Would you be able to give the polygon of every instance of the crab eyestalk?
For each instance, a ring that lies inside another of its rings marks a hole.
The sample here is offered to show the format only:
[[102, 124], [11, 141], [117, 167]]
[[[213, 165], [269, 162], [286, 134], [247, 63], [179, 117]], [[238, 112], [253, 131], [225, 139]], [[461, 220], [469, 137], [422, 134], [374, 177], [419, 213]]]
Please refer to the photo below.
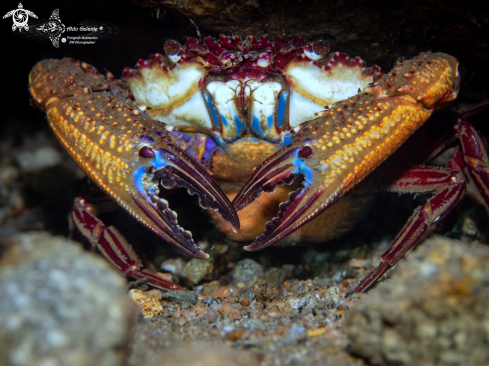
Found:
[[398, 62], [392, 71], [362, 93], [331, 105], [329, 110], [319, 113], [320, 117], [302, 124], [292, 143], [263, 162], [235, 198], [232, 205], [238, 210], [244, 208], [264, 191], [271, 192], [277, 185], [291, 183], [296, 174], [304, 175], [303, 187], [290, 194], [288, 201], [280, 205], [277, 217], [267, 223], [265, 233], [244, 249], [256, 250], [272, 245], [319, 215], [360, 182], [388, 157], [429, 118], [435, 108], [455, 98], [458, 91], [459, 80], [457, 59], [445, 54], [421, 54], [411, 60]]

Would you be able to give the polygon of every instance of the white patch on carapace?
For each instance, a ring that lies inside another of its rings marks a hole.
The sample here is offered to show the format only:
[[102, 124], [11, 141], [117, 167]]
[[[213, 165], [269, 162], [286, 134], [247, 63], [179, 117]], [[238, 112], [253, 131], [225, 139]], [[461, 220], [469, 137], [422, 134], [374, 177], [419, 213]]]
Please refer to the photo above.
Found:
[[213, 127], [205, 104], [202, 95], [199, 93], [195, 93], [190, 100], [172, 110], [168, 113], [164, 110], [153, 109], [147, 112], [153, 118], [163, 122], [174, 127], [185, 127], [194, 128], [200, 131], [210, 130]]
[[290, 99], [289, 114], [289, 125], [293, 128], [298, 126], [302, 123], [309, 120], [316, 118], [315, 114], [323, 110], [324, 110], [324, 105], [319, 105], [303, 97], [297, 93], [293, 93]]
[[[364, 68], [339, 65], [329, 71], [325, 71], [322, 67], [312, 62], [298, 61], [291, 61], [286, 68], [286, 74], [290, 79], [292, 83], [290, 101], [290, 122], [291, 126], [295, 126], [303, 122], [315, 118], [314, 113], [319, 112], [326, 106], [345, 99], [357, 94], [359, 90], [366, 88], [373, 80], [371, 76], [364, 75]], [[307, 109], [317, 105], [320, 108]]]
[[208, 83], [206, 87], [208, 91], [211, 95], [215, 103], [219, 105], [227, 103], [236, 99], [236, 94], [241, 83], [237, 80], [231, 80], [225, 83], [220, 81], [216, 81]]
[[199, 64], [191, 63], [184, 63], [170, 70], [160, 67], [143, 68], [139, 70], [143, 77], [128, 78], [127, 83], [137, 102], [145, 106], [152, 107], [149, 113], [152, 117], [174, 126], [196, 127], [196, 129], [207, 128], [211, 128], [211, 122], [202, 96], [199, 89], [199, 80], [207, 74], [206, 70]]
[[[270, 105], [275, 104], [282, 89], [282, 85], [280, 83], [271, 81], [267, 82], [261, 82], [257, 80], [249, 80], [246, 84], [252, 91], [252, 99], [258, 103]], [[256, 105], [254, 102], [254, 106]]]

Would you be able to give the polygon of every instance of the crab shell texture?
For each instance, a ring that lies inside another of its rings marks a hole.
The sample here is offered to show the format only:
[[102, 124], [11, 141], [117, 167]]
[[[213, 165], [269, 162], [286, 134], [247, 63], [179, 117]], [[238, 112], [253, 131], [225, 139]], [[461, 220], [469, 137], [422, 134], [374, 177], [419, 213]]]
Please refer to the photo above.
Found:
[[[147, 113], [153, 118], [172, 127], [180, 146], [205, 166], [229, 198], [233, 199], [260, 163], [290, 142], [303, 122], [316, 118], [327, 106], [355, 95], [384, 75], [378, 66], [366, 68], [365, 62], [358, 58], [351, 59], [344, 53], [330, 53], [328, 41], [306, 42], [298, 36], [287, 42], [278, 36], [273, 43], [265, 35], [258, 39], [252, 36], [245, 38], [221, 36], [219, 42], [210, 37], [200, 41], [189, 37], [183, 47], [175, 41], [167, 41], [164, 48], [166, 55], [157, 54], [138, 62], [136, 69], [125, 68], [120, 93], [126, 95], [140, 105], [148, 107]], [[282, 241], [281, 244], [328, 239], [348, 231], [363, 214], [369, 200], [366, 195], [347, 196], [335, 205], [320, 219], [310, 223]], [[234, 240], [252, 240], [263, 231], [266, 222], [274, 217], [279, 203], [287, 200], [289, 195], [297, 186], [276, 187], [274, 192], [257, 198], [253, 206], [242, 208], [239, 214], [241, 229], [237, 234], [216, 213], [210, 212], [220, 229]]]

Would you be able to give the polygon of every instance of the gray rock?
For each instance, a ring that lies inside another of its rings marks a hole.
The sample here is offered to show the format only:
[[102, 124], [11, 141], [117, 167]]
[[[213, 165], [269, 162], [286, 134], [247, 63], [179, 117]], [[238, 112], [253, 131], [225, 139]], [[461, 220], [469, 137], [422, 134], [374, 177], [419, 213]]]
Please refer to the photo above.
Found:
[[236, 350], [227, 345], [216, 345], [203, 342], [194, 342], [190, 343], [187, 342], [181, 344], [173, 345], [170, 351], [163, 352], [154, 355], [153, 362], [149, 362], [149, 366], [176, 366], [180, 365], [193, 366], [213, 366], [217, 365], [236, 366], [259, 366], [260, 362], [252, 353], [244, 350]]
[[253, 283], [256, 279], [264, 277], [264, 270], [262, 265], [258, 263], [251, 259], [247, 258], [237, 262], [231, 274], [231, 283], [234, 284], [238, 282], [243, 282], [247, 284]]
[[47, 365], [51, 366], [64, 365], [70, 366], [99, 365], [121, 365], [124, 355], [121, 351], [126, 339], [131, 309], [130, 301], [124, 290], [126, 281], [100, 257], [92, 253], [85, 252], [79, 244], [62, 237], [56, 237], [44, 232], [22, 234], [1, 240], [0, 246], [8, 248], [0, 260], [0, 340], [0, 358], [2, 365]]
[[282, 268], [274, 268], [272, 267], [266, 274], [264, 279], [270, 282], [281, 283], [285, 280], [286, 276], [286, 270]]
[[173, 302], [181, 304], [184, 303], [197, 304], [198, 298], [198, 293], [194, 291], [169, 291], [161, 294], [161, 299], [169, 300]]
[[489, 261], [489, 248], [484, 246], [472, 246], [442, 237], [437, 237], [427, 241], [401, 261], [394, 271], [392, 277], [371, 290], [366, 300], [362, 303], [358, 303], [351, 312], [346, 314], [345, 329], [349, 339], [352, 352], [370, 360], [373, 365], [489, 365]]
[[40, 170], [48, 168], [56, 165], [61, 163], [62, 159], [61, 153], [53, 147], [47, 146], [42, 146], [33, 151], [24, 151], [17, 154], [16, 160], [20, 167], [23, 172], [31, 172]]
[[193, 258], [185, 265], [181, 274], [182, 279], [187, 285], [192, 286], [196, 285], [203, 280], [216, 280], [222, 274], [230, 260], [229, 249], [228, 245], [214, 245], [206, 251], [209, 256], [209, 258], [205, 260]]

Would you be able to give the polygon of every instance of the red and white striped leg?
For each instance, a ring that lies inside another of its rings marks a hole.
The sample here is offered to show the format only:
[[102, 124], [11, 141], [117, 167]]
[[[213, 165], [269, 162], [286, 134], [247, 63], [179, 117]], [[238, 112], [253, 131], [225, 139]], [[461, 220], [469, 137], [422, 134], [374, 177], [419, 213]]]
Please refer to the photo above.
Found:
[[457, 163], [463, 163], [461, 150], [457, 147], [457, 152], [453, 155], [448, 168], [440, 168], [420, 166], [405, 170], [388, 170], [379, 172], [378, 174], [385, 189], [402, 193], [427, 193], [432, 192], [433, 196], [422, 206], [417, 208], [395, 239], [387, 251], [381, 256], [379, 266], [366, 276], [356, 288], [355, 292], [365, 292], [389, 269], [393, 267], [397, 262], [413, 248], [422, 236], [436, 227], [436, 223], [452, 209], [464, 195], [466, 185], [463, 171]]
[[74, 203], [72, 217], [76, 227], [90, 242], [119, 272], [125, 276], [137, 279], [147, 278], [147, 283], [152, 286], [165, 290], [184, 290], [181, 286], [177, 285], [170, 281], [165, 280], [150, 272], [143, 269], [139, 259], [134, 251], [120, 233], [113, 227], [108, 227], [92, 213], [94, 206], [83, 197], [76, 197]]
[[472, 125], [463, 119], [459, 119], [459, 123], [456, 128], [463, 152], [463, 158], [466, 166], [475, 184], [487, 203], [489, 204], [489, 160], [488, 153], [482, 138]]

